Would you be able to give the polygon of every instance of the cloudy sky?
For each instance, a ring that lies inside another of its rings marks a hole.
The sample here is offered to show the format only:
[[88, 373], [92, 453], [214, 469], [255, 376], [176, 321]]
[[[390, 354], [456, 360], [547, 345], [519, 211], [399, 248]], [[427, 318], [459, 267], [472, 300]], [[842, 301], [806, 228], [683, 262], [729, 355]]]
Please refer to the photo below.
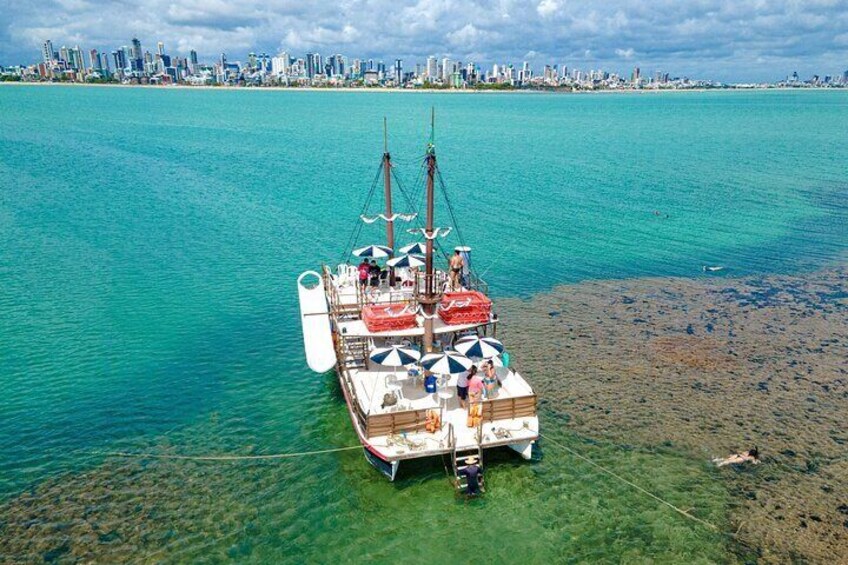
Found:
[[49, 38], [57, 49], [64, 44], [110, 51], [137, 36], [152, 51], [158, 39], [165, 42], [167, 52], [184, 55], [193, 47], [208, 61], [224, 50], [235, 61], [251, 50], [275, 54], [283, 49], [295, 54], [312, 51], [389, 60], [402, 57], [407, 68], [431, 54], [482, 63], [530, 61], [536, 67], [553, 62], [584, 69], [597, 68], [625, 71], [639, 65], [645, 73], [660, 69], [682, 76], [740, 81], [777, 79], [796, 69], [802, 76], [840, 73], [848, 69], [848, 0], [342, 0], [318, 2], [279, 0], [0, 0], [0, 65], [37, 62], [42, 41]]

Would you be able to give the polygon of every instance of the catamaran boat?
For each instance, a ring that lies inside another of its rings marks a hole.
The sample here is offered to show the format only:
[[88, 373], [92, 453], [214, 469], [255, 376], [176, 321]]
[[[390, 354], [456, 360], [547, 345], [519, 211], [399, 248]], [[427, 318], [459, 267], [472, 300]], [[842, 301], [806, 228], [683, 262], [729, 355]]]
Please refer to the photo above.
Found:
[[[497, 338], [498, 319], [488, 295], [488, 287], [471, 266], [471, 249], [459, 237], [450, 200], [443, 194], [453, 225], [436, 227], [436, 187], [445, 190], [431, 137], [422, 164], [426, 187], [424, 226], [416, 209], [397, 214], [392, 207], [393, 184], [406, 198], [406, 204], [414, 208], [415, 203], [398, 179], [387, 147], [368, 198], [370, 202], [383, 177], [385, 208], [375, 215], [361, 214], [347, 253], [369, 261], [386, 260], [386, 270], [366, 269], [364, 285], [358, 267], [348, 262], [302, 273], [297, 280], [306, 360], [312, 370], [322, 374], [335, 368], [353, 425], [368, 462], [393, 481], [401, 462], [426, 457], [450, 455], [457, 489], [466, 488], [463, 469], [471, 456], [482, 464], [483, 450], [507, 445], [528, 460], [538, 436], [537, 397]], [[482, 395], [472, 393], [466, 401], [458, 397], [457, 384], [475, 364], [487, 378]], [[385, 223], [386, 245], [370, 245], [355, 249], [363, 227], [378, 221]], [[395, 226], [402, 221], [405, 225], [401, 236], [411, 241], [396, 252]], [[447, 260], [452, 254], [463, 258], [451, 267]], [[459, 240], [453, 250], [447, 247], [451, 237]], [[445, 269], [436, 267], [444, 258]]]

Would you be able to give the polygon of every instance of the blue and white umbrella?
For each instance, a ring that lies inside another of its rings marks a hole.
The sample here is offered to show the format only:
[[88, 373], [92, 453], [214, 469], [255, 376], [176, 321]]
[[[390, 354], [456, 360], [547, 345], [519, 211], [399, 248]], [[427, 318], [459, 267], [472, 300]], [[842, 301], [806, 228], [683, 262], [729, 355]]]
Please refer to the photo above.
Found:
[[426, 255], [426, 243], [415, 242], [417, 243], [410, 244], [400, 248], [400, 252], [407, 254], [414, 255]]
[[468, 370], [473, 364], [469, 358], [455, 352], [445, 352], [441, 353], [430, 353], [421, 358], [421, 366], [425, 369], [433, 373], [445, 375], [458, 374]]
[[425, 266], [425, 262], [419, 258], [413, 255], [401, 255], [401, 256], [391, 259], [386, 262], [387, 265], [394, 268], [403, 267], [420, 267]]
[[454, 345], [455, 350], [471, 358], [482, 358], [487, 359], [495, 357], [503, 353], [504, 349], [503, 343], [496, 339], [488, 337], [469, 336], [459, 339]]
[[413, 347], [393, 345], [388, 347], [378, 348], [372, 350], [369, 357], [373, 361], [378, 364], [391, 367], [400, 367], [410, 365], [416, 363], [421, 357], [420, 352]]
[[360, 257], [365, 257], [382, 258], [390, 256], [393, 252], [392, 248], [380, 245], [370, 245], [353, 251], [353, 255]]

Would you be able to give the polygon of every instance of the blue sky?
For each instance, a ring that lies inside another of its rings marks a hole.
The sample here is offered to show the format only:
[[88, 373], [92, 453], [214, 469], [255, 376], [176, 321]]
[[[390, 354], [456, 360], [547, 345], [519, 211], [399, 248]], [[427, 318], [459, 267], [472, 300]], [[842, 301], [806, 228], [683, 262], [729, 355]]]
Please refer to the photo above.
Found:
[[152, 51], [157, 40], [164, 41], [169, 54], [186, 54], [194, 47], [208, 61], [224, 50], [232, 60], [243, 58], [248, 51], [341, 53], [350, 57], [403, 58], [407, 66], [432, 55], [485, 64], [528, 61], [537, 67], [550, 62], [575, 67], [627, 71], [639, 65], [645, 74], [661, 69], [676, 75], [737, 81], [774, 80], [796, 70], [802, 75], [843, 73], [848, 67], [848, 0], [416, 0], [337, 0], [333, 3], [284, 0], [44, 0], [36, 1], [0, 0], [0, 65], [37, 62], [42, 41], [49, 38], [57, 49], [62, 45], [111, 50], [137, 36]]

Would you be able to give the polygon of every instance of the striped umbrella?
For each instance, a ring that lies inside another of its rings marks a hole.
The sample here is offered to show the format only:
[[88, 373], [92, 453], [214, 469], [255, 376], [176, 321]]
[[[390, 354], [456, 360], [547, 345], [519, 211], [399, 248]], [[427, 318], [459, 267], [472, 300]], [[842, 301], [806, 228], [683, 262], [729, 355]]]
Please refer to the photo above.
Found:
[[417, 257], [413, 255], [401, 255], [401, 256], [391, 259], [386, 262], [387, 265], [394, 268], [401, 267], [420, 267], [425, 266], [425, 262]]
[[454, 352], [445, 352], [441, 353], [430, 353], [421, 358], [421, 364], [423, 368], [433, 373], [445, 375], [448, 374], [456, 374], [461, 373], [469, 369], [473, 363], [468, 357]]
[[426, 243], [415, 242], [417, 243], [410, 244], [400, 248], [400, 252], [407, 254], [414, 255], [422, 255], [426, 254]]
[[392, 254], [393, 250], [389, 247], [380, 245], [370, 245], [353, 251], [353, 255], [360, 257], [365, 257], [382, 258], [387, 257]]
[[386, 347], [373, 349], [370, 354], [370, 359], [376, 363], [386, 366], [393, 367], [398, 367], [410, 365], [418, 361], [421, 357], [420, 351], [411, 347], [394, 345]]
[[488, 337], [469, 336], [460, 339], [454, 344], [454, 348], [459, 352], [471, 358], [482, 358], [487, 359], [495, 357], [501, 354], [504, 350], [504, 346], [499, 340]]

